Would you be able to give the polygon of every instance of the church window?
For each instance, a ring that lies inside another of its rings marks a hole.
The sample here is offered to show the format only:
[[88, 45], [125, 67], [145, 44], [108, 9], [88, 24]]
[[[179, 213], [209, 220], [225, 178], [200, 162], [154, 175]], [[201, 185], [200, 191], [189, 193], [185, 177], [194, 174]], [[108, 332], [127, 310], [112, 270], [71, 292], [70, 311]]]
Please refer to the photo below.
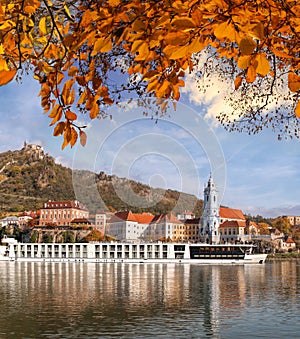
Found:
[[216, 200], [216, 196], [214, 196], [214, 203]]

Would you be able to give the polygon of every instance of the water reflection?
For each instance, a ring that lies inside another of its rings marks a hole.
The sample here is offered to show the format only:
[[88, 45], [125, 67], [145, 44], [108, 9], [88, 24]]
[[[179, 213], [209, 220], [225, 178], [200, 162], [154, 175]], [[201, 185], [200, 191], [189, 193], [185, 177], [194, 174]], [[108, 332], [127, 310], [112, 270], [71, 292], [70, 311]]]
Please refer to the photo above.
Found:
[[147, 264], [98, 264], [76, 263], [25, 263], [1, 262], [0, 267], [0, 297], [2, 302], [0, 322], [0, 338], [35, 338], [39, 337], [64, 338], [101, 338], [114, 336], [123, 337], [154, 337], [198, 338], [202, 336], [209, 336], [215, 338], [233, 338], [244, 332], [243, 338], [252, 337], [256, 330], [269, 336], [274, 327], [274, 319], [281, 324], [280, 329], [272, 334], [273, 339], [284, 332], [291, 338], [299, 329], [299, 296], [300, 266], [295, 262], [284, 262], [253, 266], [214, 266]]

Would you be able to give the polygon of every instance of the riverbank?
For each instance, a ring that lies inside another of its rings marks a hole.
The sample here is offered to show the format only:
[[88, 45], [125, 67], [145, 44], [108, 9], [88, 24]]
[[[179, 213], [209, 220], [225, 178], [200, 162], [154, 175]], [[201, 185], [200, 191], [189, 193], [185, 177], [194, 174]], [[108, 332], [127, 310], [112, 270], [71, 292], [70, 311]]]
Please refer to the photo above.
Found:
[[273, 254], [269, 254], [267, 258], [267, 260], [271, 260], [269, 261], [275, 260], [279, 260], [277, 261], [284, 260], [300, 260], [300, 253], [277, 253]]

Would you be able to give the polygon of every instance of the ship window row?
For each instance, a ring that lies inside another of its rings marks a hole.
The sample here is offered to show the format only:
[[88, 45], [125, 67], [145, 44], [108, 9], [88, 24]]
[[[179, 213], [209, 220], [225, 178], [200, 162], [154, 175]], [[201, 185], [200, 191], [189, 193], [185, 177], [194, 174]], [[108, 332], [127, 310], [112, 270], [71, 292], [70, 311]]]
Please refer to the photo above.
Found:
[[[39, 251], [43, 252], [47, 251], [50, 252], [70, 252], [74, 251], [78, 252], [80, 251], [87, 252], [88, 248], [88, 244], [38, 244], [40, 245], [34, 244], [22, 244], [20, 245], [14, 245], [14, 250], [17, 251], [19, 250], [23, 252], [35, 252]], [[158, 252], [162, 251], [167, 253], [168, 249], [167, 245], [105, 245], [95, 244], [92, 248], [93, 251], [98, 252], [102, 251], [103, 252], [114, 252], [116, 251], [121, 253], [124, 252], [131, 252], [129, 251], [136, 252]]]

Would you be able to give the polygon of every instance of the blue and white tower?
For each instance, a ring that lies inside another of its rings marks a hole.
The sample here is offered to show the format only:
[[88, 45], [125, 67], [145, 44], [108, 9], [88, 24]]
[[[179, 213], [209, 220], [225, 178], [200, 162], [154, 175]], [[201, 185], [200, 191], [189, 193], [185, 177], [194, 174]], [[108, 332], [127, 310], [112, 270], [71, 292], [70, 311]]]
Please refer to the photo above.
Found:
[[201, 241], [208, 243], [219, 243], [219, 227], [220, 223], [219, 210], [217, 191], [215, 184], [213, 181], [212, 175], [210, 175], [207, 186], [204, 190], [203, 214], [202, 217], [202, 226], [200, 232], [200, 237]]

